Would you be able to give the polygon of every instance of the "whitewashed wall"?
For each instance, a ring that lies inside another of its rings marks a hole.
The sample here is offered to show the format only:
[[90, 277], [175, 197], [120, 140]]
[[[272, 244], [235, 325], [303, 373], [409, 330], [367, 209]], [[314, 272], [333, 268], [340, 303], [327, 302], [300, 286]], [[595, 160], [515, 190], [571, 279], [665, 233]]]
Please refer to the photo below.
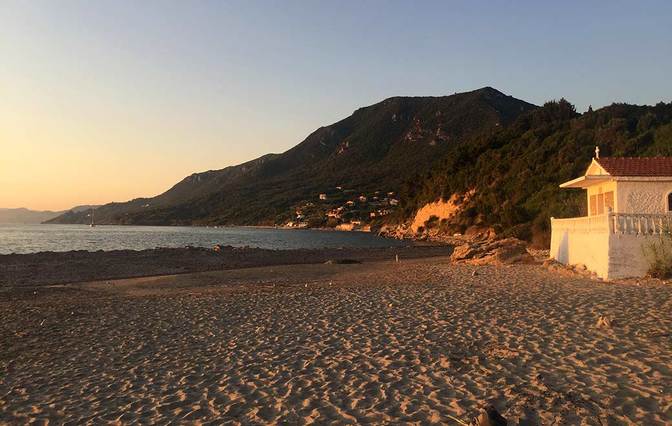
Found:
[[610, 235], [607, 215], [565, 219], [551, 219], [552, 231], [550, 253], [550, 257], [563, 264], [572, 265], [582, 264], [602, 278], [607, 278], [609, 271], [609, 245]]

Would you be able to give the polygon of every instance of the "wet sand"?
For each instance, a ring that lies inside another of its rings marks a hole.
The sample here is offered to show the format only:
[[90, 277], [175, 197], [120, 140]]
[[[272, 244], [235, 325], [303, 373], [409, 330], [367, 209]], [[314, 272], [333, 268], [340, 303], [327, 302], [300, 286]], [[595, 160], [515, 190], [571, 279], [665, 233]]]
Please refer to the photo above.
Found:
[[243, 248], [222, 246], [216, 251], [212, 249], [195, 247], [187, 248], [160, 248], [136, 251], [132, 250], [96, 251], [43, 252], [30, 254], [20, 254], [0, 255], [0, 288], [10, 286], [34, 286], [108, 279], [189, 273], [205, 271], [224, 270], [274, 265], [307, 264], [323, 263], [329, 260], [342, 260], [346, 259], [362, 261], [389, 260], [398, 255], [403, 259], [411, 259], [451, 255], [453, 246], [432, 244], [419, 245], [410, 243], [406, 246], [381, 248], [353, 248], [274, 250], [247, 247]]
[[[450, 415], [468, 422], [485, 402], [493, 403], [511, 424], [668, 424], [672, 423], [672, 286], [653, 282], [612, 284], [553, 274], [534, 264], [505, 267], [453, 265], [445, 257], [394, 262], [382, 261], [348, 265], [288, 265], [44, 287], [8, 287], [0, 292], [0, 342], [0, 421], [12, 424], [31, 421], [166, 424], [176, 420], [217, 424], [353, 424], [451, 424]], [[612, 327], [597, 327], [601, 315], [614, 319]]]

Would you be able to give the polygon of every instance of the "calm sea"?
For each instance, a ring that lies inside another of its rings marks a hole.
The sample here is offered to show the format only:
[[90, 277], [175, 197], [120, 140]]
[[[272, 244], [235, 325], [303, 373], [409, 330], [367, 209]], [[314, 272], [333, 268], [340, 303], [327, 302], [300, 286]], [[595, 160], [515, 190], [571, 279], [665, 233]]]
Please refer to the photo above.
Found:
[[211, 247], [217, 244], [241, 247], [245, 246], [272, 249], [322, 248], [384, 247], [397, 246], [407, 244], [400, 241], [382, 238], [368, 233], [350, 232], [338, 232], [314, 230], [295, 230], [264, 228], [234, 227], [213, 228], [195, 227], [109, 226], [100, 225], [93, 228], [83, 225], [0, 225], [0, 254], [52, 251], [87, 250], [89, 251], [125, 249], [138, 250], [160, 247], [181, 247], [188, 246]]

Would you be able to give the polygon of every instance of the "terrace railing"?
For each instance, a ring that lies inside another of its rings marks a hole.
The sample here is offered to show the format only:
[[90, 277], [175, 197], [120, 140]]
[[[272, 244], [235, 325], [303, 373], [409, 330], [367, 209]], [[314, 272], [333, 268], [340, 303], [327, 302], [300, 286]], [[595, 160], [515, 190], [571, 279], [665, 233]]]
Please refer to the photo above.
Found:
[[612, 233], [624, 234], [647, 235], [659, 235], [669, 233], [672, 229], [672, 215], [664, 214], [637, 214], [609, 213], [610, 218]]
[[571, 232], [590, 233], [603, 233], [618, 234], [641, 235], [659, 235], [672, 232], [672, 214], [641, 214], [619, 213], [606, 213], [606, 214], [583, 217], [557, 219], [553, 218], [551, 220], [553, 230], [563, 230]]

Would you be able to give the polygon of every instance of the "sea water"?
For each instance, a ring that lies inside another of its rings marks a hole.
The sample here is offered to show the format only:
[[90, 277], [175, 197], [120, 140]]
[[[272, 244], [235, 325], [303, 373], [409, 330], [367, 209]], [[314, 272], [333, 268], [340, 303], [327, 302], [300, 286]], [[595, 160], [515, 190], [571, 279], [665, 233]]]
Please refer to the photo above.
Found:
[[118, 250], [122, 249], [139, 250], [161, 247], [211, 247], [216, 244], [240, 247], [245, 246], [272, 249], [363, 248], [400, 246], [406, 244], [400, 241], [383, 238], [370, 233], [356, 232], [343, 232], [305, 229], [285, 229], [246, 227], [216, 227], [130, 226], [100, 225], [91, 227], [85, 225], [58, 225], [44, 224], [18, 225], [0, 224], [0, 254], [21, 253], [30, 253], [43, 251], [98, 250]]

